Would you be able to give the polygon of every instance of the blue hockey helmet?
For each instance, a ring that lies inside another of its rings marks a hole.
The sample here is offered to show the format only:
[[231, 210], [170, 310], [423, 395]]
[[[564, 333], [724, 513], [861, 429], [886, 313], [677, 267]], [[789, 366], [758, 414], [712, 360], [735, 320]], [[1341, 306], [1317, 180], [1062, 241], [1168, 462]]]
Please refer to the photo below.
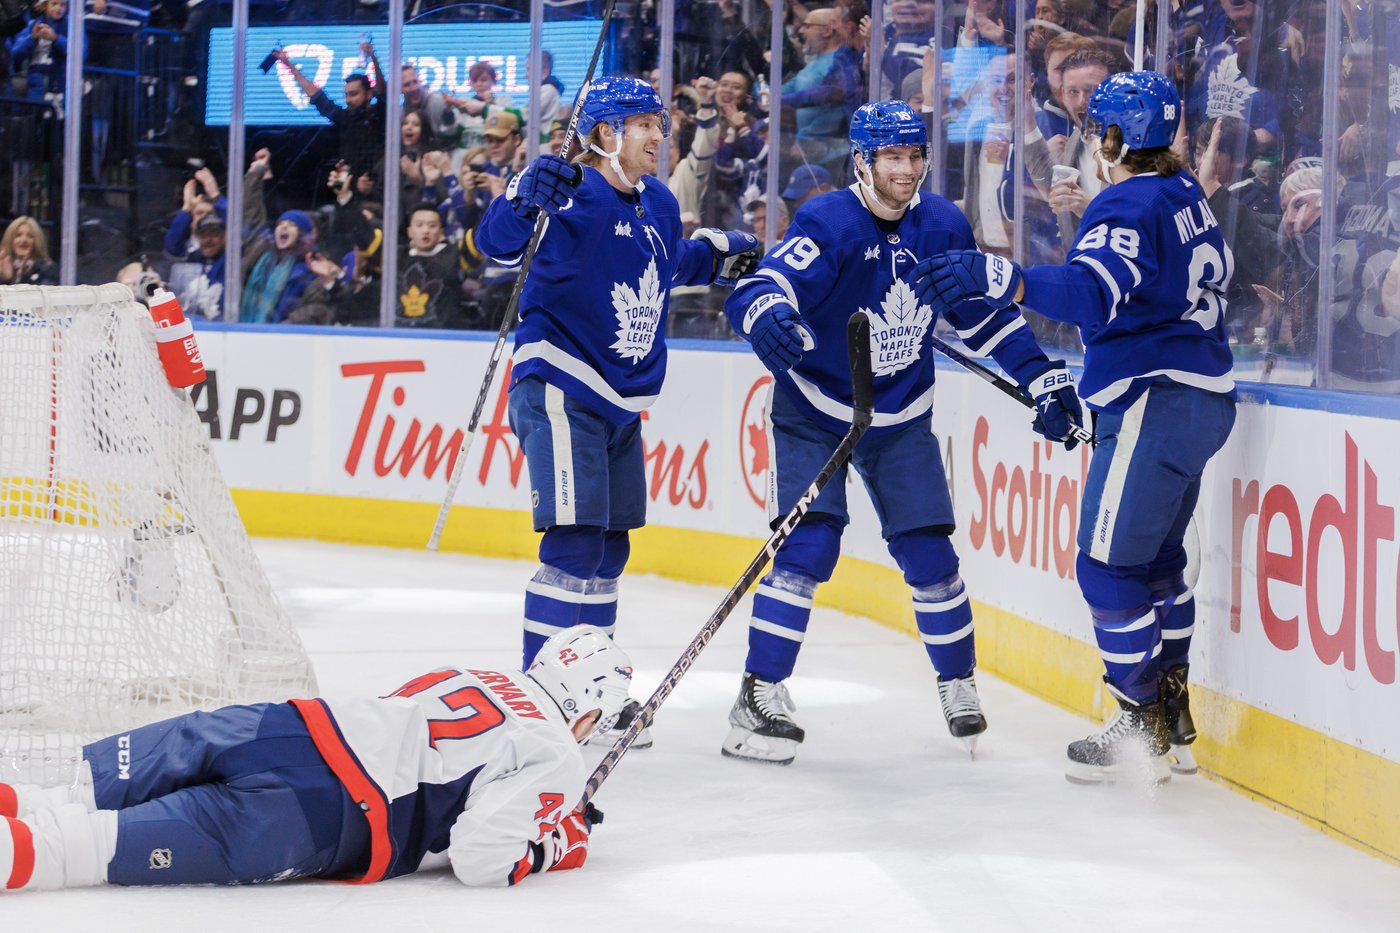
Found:
[[1181, 115], [1180, 97], [1173, 83], [1162, 74], [1152, 71], [1114, 73], [1100, 83], [1091, 96], [1088, 106], [1088, 129], [1101, 137], [1109, 126], [1119, 126], [1126, 150], [1152, 149], [1170, 146], [1175, 137]]
[[921, 146], [927, 159], [928, 134], [924, 121], [907, 102], [900, 100], [889, 100], [863, 104], [852, 117], [849, 135], [852, 154], [860, 154], [867, 166], [872, 165], [876, 151], [888, 147], [910, 145]]
[[577, 128], [580, 137], [586, 137], [598, 123], [607, 123], [620, 137], [626, 118], [637, 115], [656, 113], [660, 116], [663, 135], [669, 139], [671, 132], [670, 112], [663, 104], [659, 95], [646, 81], [630, 76], [606, 76], [594, 80], [584, 88], [585, 97]]

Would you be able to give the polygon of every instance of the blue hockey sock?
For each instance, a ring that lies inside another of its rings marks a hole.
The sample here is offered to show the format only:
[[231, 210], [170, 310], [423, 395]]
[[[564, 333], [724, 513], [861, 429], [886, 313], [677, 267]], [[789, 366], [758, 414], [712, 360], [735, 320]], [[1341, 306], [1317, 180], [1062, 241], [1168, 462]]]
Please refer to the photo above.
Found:
[[1158, 694], [1157, 678], [1162, 650], [1161, 630], [1148, 587], [1146, 565], [1113, 567], [1081, 552], [1077, 560], [1077, 578], [1090, 610], [1096, 639], [1105, 667], [1109, 683], [1135, 703], [1155, 701]]
[[973, 616], [965, 587], [959, 575], [954, 575], [934, 585], [913, 589], [913, 603], [917, 626], [932, 664], [942, 679], [954, 679], [967, 676], [976, 666]]
[[[604, 529], [592, 526], [555, 526], [546, 530], [540, 544], [541, 566], [526, 588], [523, 631], [523, 670], [528, 669], [545, 640], [562, 630], [580, 623], [581, 608], [585, 603], [588, 583], [598, 572], [604, 553]], [[615, 593], [612, 602], [615, 612]]]
[[1175, 580], [1157, 581], [1150, 584], [1153, 606], [1160, 629], [1162, 644], [1160, 666], [1165, 669], [1187, 662], [1195, 620], [1194, 593], [1179, 575]]
[[604, 539], [602, 560], [596, 575], [587, 582], [578, 621], [604, 629], [610, 636], [614, 634], [617, 615], [618, 581], [630, 555], [630, 543], [628, 531], [608, 531]]
[[819, 581], [803, 575], [775, 569], [761, 581], [755, 594], [749, 632], [749, 649], [745, 669], [763, 680], [775, 682], [784, 680], [791, 675], [809, 622], [815, 592]]
[[924, 527], [895, 534], [886, 541], [889, 552], [895, 559], [912, 591], [916, 623], [930, 660], [940, 677], [946, 680], [964, 677], [972, 672], [976, 665], [973, 617], [965, 587], [958, 573], [959, 561], [947, 532], [942, 529]]

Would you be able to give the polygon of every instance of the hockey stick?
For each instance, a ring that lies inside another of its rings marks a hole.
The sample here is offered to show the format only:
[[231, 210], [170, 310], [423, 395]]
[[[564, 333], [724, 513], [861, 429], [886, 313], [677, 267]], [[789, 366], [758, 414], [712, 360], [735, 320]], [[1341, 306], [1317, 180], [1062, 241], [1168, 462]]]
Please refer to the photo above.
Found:
[[[548, 218], [547, 212], [541, 210], [538, 214], [507, 305], [465, 435], [457, 454], [447, 488], [426, 548], [437, 551], [454, 500], [465, 470], [466, 462], [508, 334], [516, 322], [520, 297]], [[608, 0], [604, 11], [596, 44], [578, 97], [573, 107], [560, 152], [566, 157], [575, 139], [578, 121], [605, 41], [617, 0]]]
[[846, 465], [873, 418], [873, 392], [870, 343], [870, 319], [864, 312], [858, 312], [849, 319], [847, 330], [848, 355], [852, 373], [853, 415], [851, 427], [793, 508], [776, 526], [761, 550], [753, 559], [700, 630], [614, 745], [597, 766], [588, 780], [578, 808], [586, 806], [638, 736], [650, 723], [659, 708], [748, 590], [758, 579], [770, 561], [832, 478]]
[[[1037, 408], [1034, 399], [1027, 391], [983, 365], [971, 359], [930, 333], [929, 338], [933, 347], [953, 361], [989, 383], [1024, 406], [1033, 410]], [[1185, 531], [1183, 545], [1189, 562], [1183, 574], [1189, 586], [1194, 587], [1198, 581], [1200, 568], [1200, 545], [1198, 529], [1193, 515]], [[1098, 441], [1090, 431], [1081, 426], [1075, 426], [1071, 431], [1071, 435], [1093, 448]]]

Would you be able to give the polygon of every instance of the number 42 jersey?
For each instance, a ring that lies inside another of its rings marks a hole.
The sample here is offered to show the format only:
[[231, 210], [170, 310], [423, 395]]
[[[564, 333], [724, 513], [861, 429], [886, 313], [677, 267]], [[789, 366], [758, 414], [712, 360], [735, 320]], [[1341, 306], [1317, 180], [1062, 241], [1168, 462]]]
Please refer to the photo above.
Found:
[[1198, 184], [1186, 171], [1170, 176], [1140, 174], [1106, 187], [1092, 200], [1078, 227], [1078, 238], [1064, 265], [1036, 267], [1024, 270], [1024, 305], [1052, 319], [1078, 325], [1085, 348], [1084, 372], [1079, 384], [1080, 397], [1094, 410], [1124, 412], [1158, 377], [1233, 397], [1232, 356], [1225, 327], [1226, 291], [1235, 261]]
[[538, 841], [572, 810], [582, 794], [587, 772], [578, 746], [553, 701], [523, 673], [446, 668], [416, 677], [387, 697], [340, 700], [293, 700], [317, 748], [369, 822], [371, 847], [366, 883], [448, 864], [465, 884], [482, 886], [515, 884], [531, 872], [530, 843]]

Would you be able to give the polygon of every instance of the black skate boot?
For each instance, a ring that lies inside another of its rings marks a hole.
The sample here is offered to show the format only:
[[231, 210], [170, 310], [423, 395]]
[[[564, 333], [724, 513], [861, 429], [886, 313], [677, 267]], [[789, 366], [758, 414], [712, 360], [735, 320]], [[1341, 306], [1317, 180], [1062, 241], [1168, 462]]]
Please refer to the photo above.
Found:
[[987, 729], [987, 721], [982, 711], [975, 681], [975, 674], [969, 673], [966, 677], [949, 679], [939, 678], [938, 689], [941, 706], [951, 734], [963, 742], [970, 755], [974, 755], [978, 736]]
[[1165, 757], [1170, 747], [1163, 704], [1160, 700], [1139, 704], [1129, 699], [1110, 684], [1109, 689], [1118, 701], [1120, 707], [1099, 732], [1069, 744], [1066, 777], [1071, 783], [1094, 784], [1114, 781], [1125, 769], [1131, 771], [1133, 764], [1140, 762], [1148, 765], [1153, 783], [1163, 783], [1170, 779], [1170, 770]]
[[1187, 686], [1189, 664], [1180, 664], [1163, 671], [1160, 678], [1159, 687], [1171, 749], [1168, 755], [1169, 766], [1174, 773], [1189, 775], [1197, 773], [1197, 765], [1189, 746], [1196, 740], [1197, 732], [1190, 710]]
[[796, 710], [783, 682], [767, 682], [746, 671], [742, 682], [740, 693], [729, 715], [731, 729], [722, 746], [722, 754], [729, 757], [781, 765], [790, 764], [795, 757], [797, 746], [804, 740], [805, 732], [792, 721], [791, 714]]
[[[635, 719], [642, 706], [636, 699], [629, 699], [620, 712], [616, 721], [610, 728], [595, 735], [587, 744], [610, 746], [614, 745]], [[650, 722], [628, 748], [633, 749], [643, 749], [650, 748], [654, 742], [650, 729]]]

